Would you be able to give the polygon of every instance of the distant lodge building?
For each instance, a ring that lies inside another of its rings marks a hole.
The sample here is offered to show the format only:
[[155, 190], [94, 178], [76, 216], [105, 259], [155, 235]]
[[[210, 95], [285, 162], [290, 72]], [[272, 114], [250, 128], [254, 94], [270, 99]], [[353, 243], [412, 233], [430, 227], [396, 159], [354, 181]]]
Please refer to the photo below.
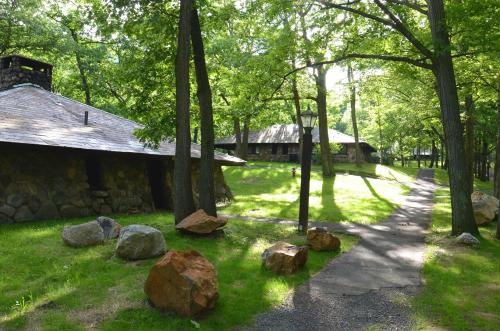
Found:
[[[274, 161], [287, 162], [298, 162], [299, 148], [299, 127], [295, 124], [290, 124], [286, 125], [274, 125], [259, 131], [250, 131], [248, 141], [248, 160]], [[340, 149], [332, 154], [334, 161], [341, 162], [355, 162], [355, 141], [354, 137], [340, 132], [333, 129], [328, 129], [329, 143], [340, 144]], [[235, 150], [236, 146], [236, 136], [229, 136], [216, 141], [215, 147], [230, 152]], [[360, 147], [362, 154], [362, 162], [369, 162], [371, 159], [371, 154], [377, 150], [363, 140], [360, 140]], [[317, 127], [312, 130], [312, 136], [313, 144], [319, 144], [319, 130]]]
[[[143, 126], [131, 121], [50, 92], [52, 65], [19, 56], [0, 57], [0, 223], [24, 222], [32, 220], [77, 217], [99, 214], [149, 212], [161, 209], [172, 209], [173, 178], [175, 143], [162, 142], [158, 150], [146, 148], [132, 133]], [[231, 193], [224, 180], [220, 165], [243, 165], [246, 161], [216, 151], [215, 181], [217, 200], [231, 198]], [[192, 168], [193, 188], [196, 200], [199, 166], [200, 147], [192, 144], [193, 164]]]

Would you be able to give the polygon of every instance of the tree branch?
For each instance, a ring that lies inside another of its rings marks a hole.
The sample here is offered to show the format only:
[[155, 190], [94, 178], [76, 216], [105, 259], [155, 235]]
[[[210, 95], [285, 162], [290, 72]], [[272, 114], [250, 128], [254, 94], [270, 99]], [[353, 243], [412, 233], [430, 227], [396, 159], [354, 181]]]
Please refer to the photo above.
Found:
[[348, 2], [344, 4], [337, 4], [322, 0], [318, 0], [318, 2], [322, 4], [324, 7], [324, 9], [338, 9], [350, 12], [376, 21], [382, 24], [395, 28], [394, 23], [389, 20], [383, 18], [375, 15], [370, 14], [365, 12], [348, 6], [359, 2], [359, 1]]
[[416, 2], [411, 2], [407, 0], [388, 0], [386, 1], [394, 4], [401, 5], [402, 5], [415, 10], [422, 14], [427, 16], [428, 14], [428, 12], [425, 5], [420, 5]]
[[389, 9], [386, 5], [382, 4], [380, 0], [374, 0], [375, 3], [394, 23], [393, 27], [399, 32], [417, 49], [427, 58], [432, 58], [433, 56], [432, 51], [426, 47], [409, 31], [399, 18], [394, 15]]

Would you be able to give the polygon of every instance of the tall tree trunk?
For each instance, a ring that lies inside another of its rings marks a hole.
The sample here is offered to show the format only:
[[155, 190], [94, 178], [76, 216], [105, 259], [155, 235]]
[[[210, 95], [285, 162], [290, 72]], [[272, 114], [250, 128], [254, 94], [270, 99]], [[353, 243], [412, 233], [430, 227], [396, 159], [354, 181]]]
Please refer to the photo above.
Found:
[[432, 139], [431, 142], [431, 158], [429, 168], [433, 168], [436, 163], [437, 165], [437, 155], [436, 144], [434, 139]]
[[489, 147], [487, 142], [483, 139], [482, 143], [481, 162], [481, 173], [480, 180], [484, 182], [488, 180], [487, 176], [488, 166], [488, 156], [489, 152], [488, 147]]
[[420, 144], [418, 142], [417, 149], [417, 160], [418, 168], [422, 167], [421, 166], [420, 148]]
[[79, 41], [78, 36], [75, 30], [69, 28], [72, 38], [76, 45], [75, 56], [82, 86], [85, 96], [85, 103], [90, 106], [92, 105], [90, 88], [88, 82], [83, 62], [79, 48]]
[[466, 138], [465, 145], [466, 153], [465, 153], [468, 171], [470, 175], [469, 182], [469, 187], [471, 192], [473, 191], [474, 171], [474, 117], [474, 102], [471, 94], [467, 94], [465, 98], [465, 111], [466, 119], [465, 124]]
[[435, 53], [433, 64], [433, 71], [437, 82], [444, 129], [447, 141], [448, 157], [450, 161], [449, 166], [449, 176], [452, 212], [452, 235], [459, 235], [464, 232], [478, 234], [478, 229], [473, 214], [469, 181], [470, 174], [463, 156], [465, 151], [464, 146], [462, 126], [460, 120], [459, 105], [453, 65], [451, 54], [451, 47], [446, 23], [444, 5], [443, 0], [428, 0], [430, 26]]
[[236, 144], [235, 153], [236, 156], [243, 159], [242, 152], [242, 144], [241, 127], [239, 118], [234, 117], [233, 127], [236, 140]]
[[176, 148], [174, 174], [175, 205], [174, 208], [176, 224], [195, 211], [191, 177], [191, 154], [190, 119], [190, 92], [189, 69], [190, 41], [191, 15], [192, 4], [190, 0], [181, 0], [180, 7], [178, 39], [176, 59], [175, 62], [176, 87]]
[[197, 127], [194, 128], [193, 139], [193, 143], [197, 144], [198, 142], [198, 138], [199, 128]]
[[[497, 77], [498, 81], [497, 90], [497, 134], [496, 149], [495, 170], [494, 181], [494, 194], [496, 198], [500, 200], [500, 72]], [[496, 238], [500, 240], [500, 217], [497, 216], [497, 223]]]
[[351, 117], [352, 123], [354, 136], [355, 140], [355, 158], [356, 166], [359, 167], [361, 166], [361, 153], [360, 149], [358, 129], [357, 125], [356, 108], [356, 89], [354, 84], [354, 80], [352, 67], [350, 63], [348, 65], [348, 81], [350, 88], [350, 95]]
[[317, 99], [316, 99], [318, 114], [320, 143], [322, 166], [322, 173], [323, 177], [332, 177], [334, 174], [331, 150], [330, 147], [328, 131], [327, 106], [326, 79], [326, 74], [327, 70], [322, 65], [317, 67], [315, 77], [317, 93]]
[[250, 117], [248, 114], [244, 119], [243, 126], [243, 130], [241, 148], [241, 158], [245, 159], [246, 161], [248, 154], [248, 147], [249, 133]]
[[296, 78], [294, 77], [292, 81], [292, 90], [297, 122], [299, 131], [299, 145], [298, 160], [300, 164], [302, 158], [301, 158], [303, 146], [303, 125], [301, 115], [300, 96], [298, 91]]
[[201, 153], [200, 166], [199, 189], [199, 201], [200, 207], [208, 214], [212, 216], [217, 216], [215, 194], [214, 171], [214, 130], [212, 100], [212, 94], [206, 65], [203, 41], [197, 9], [193, 7], [192, 11], [191, 32], [191, 38], [193, 50], [197, 85], [198, 87], [197, 93], [200, 107], [201, 131]]

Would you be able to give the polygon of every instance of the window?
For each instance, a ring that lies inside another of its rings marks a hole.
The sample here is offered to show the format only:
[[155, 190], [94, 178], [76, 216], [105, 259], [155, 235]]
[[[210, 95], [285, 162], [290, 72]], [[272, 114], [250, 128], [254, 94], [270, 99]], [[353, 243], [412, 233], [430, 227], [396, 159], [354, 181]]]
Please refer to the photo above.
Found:
[[278, 145], [276, 144], [272, 144], [272, 153], [273, 155], [277, 154], [278, 149]]
[[282, 147], [282, 154], [284, 155], [288, 155], [288, 144], [283, 144]]
[[347, 155], [347, 145], [345, 144], [339, 144], [339, 148], [338, 149], [334, 154], [341, 155]]
[[257, 145], [252, 145], [248, 147], [250, 148], [250, 154], [259, 154], [259, 146]]
[[99, 158], [94, 156], [95, 157], [88, 157], [86, 160], [86, 168], [87, 182], [89, 186], [90, 190], [94, 191], [103, 190], [104, 188], [102, 176], [102, 170], [101, 163]]

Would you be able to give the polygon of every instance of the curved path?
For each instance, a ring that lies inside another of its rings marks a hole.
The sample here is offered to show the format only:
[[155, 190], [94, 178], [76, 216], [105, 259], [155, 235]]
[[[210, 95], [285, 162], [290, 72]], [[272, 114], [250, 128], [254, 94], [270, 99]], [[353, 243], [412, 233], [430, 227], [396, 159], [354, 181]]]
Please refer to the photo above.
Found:
[[[360, 330], [372, 327], [385, 330], [406, 330], [413, 326], [409, 304], [409, 297], [415, 294], [421, 284], [421, 270], [424, 260], [426, 227], [430, 224], [433, 195], [436, 187], [433, 183], [433, 170], [425, 169], [420, 171], [416, 181], [398, 209], [385, 221], [372, 225], [352, 224], [316, 224], [329, 227], [333, 231], [357, 235], [361, 237], [359, 244], [349, 251], [339, 256], [331, 262], [321, 271], [296, 289], [283, 305], [257, 316], [253, 324], [245, 330]], [[289, 223], [288, 220], [259, 219], [268, 222]], [[239, 218], [260, 221], [257, 219], [238, 217]]]

